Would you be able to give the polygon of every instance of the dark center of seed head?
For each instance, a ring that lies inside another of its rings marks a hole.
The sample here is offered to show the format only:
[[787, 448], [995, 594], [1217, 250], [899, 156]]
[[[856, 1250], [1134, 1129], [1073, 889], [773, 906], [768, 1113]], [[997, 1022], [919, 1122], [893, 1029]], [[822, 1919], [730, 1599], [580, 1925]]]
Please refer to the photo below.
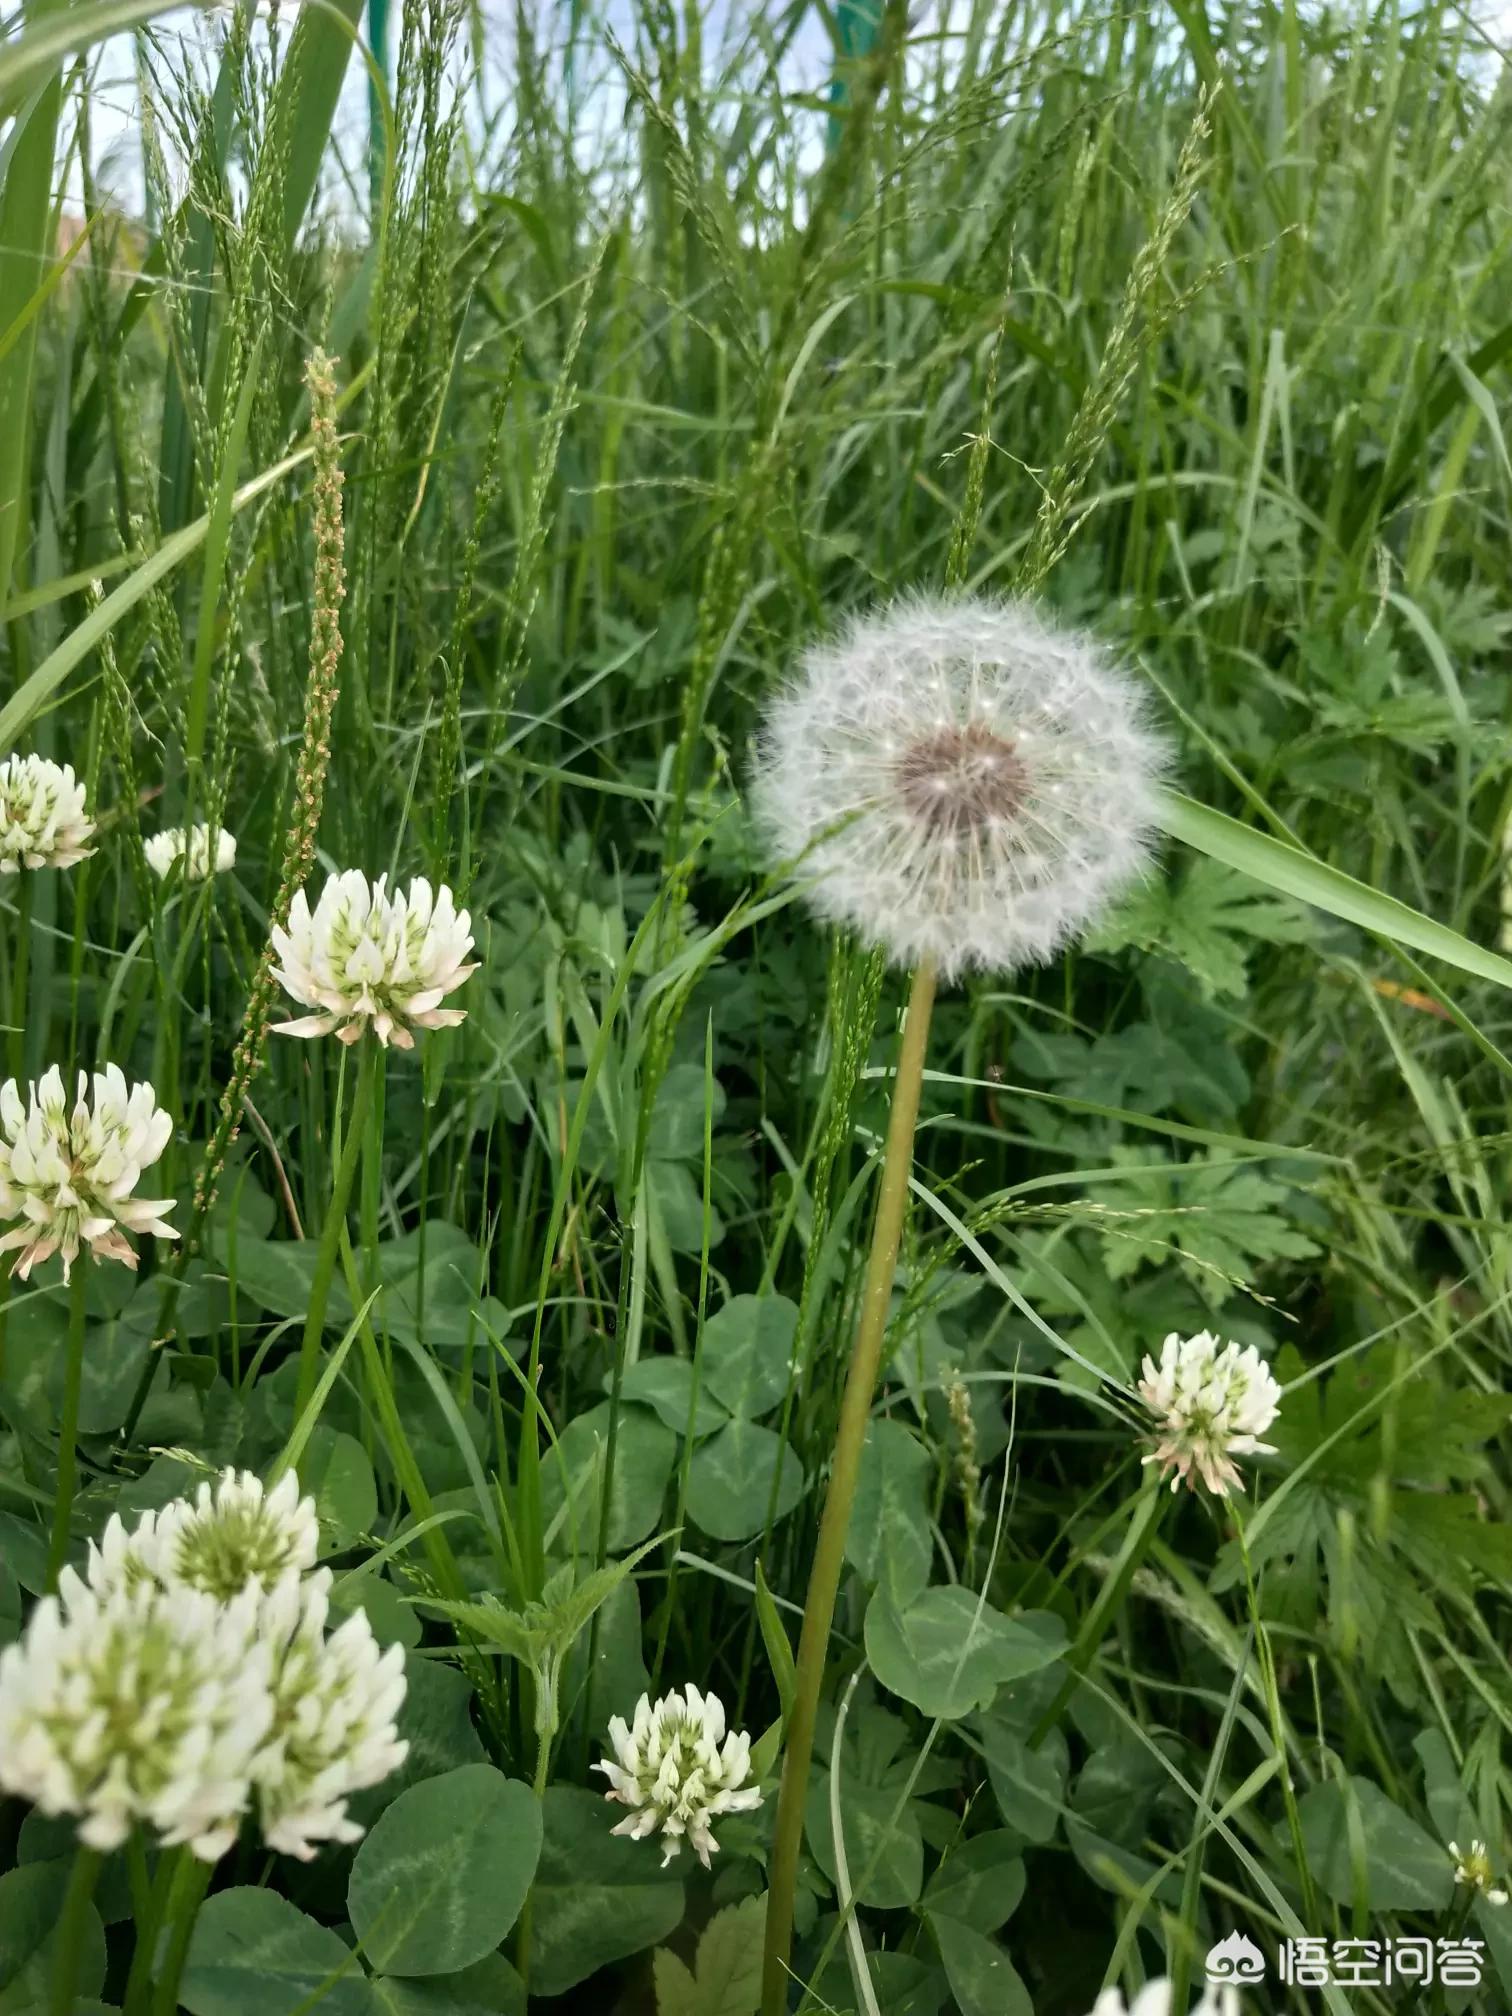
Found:
[[980, 722], [972, 722], [962, 726], [949, 726], [915, 740], [898, 756], [895, 773], [899, 791], [910, 812], [934, 834], [982, 829], [1018, 814], [1028, 794], [1028, 772], [1013, 743]]

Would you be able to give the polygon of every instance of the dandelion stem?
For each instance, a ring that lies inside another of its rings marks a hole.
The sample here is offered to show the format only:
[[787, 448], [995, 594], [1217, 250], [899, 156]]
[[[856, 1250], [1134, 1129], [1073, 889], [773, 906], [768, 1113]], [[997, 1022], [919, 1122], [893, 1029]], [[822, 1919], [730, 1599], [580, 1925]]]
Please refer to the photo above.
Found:
[[102, 1864], [102, 1854], [82, 1845], [75, 1854], [59, 1920], [54, 1956], [49, 2005], [51, 2016], [73, 2016], [80, 1962], [86, 1942], [85, 1932], [87, 1916]]
[[364, 1139], [366, 1112], [371, 1099], [377, 1064], [378, 1043], [366, 1034], [359, 1042], [357, 1081], [340, 1146], [330, 1202], [323, 1224], [300, 1351], [294, 1418], [298, 1421], [313, 1394], [317, 1384], [320, 1342], [349, 1199]]
[[817, 1712], [850, 1515], [879, 1368], [909, 1188], [913, 1146], [936, 982], [935, 966], [927, 959], [915, 972], [894, 1083], [876, 1215], [859, 1320], [842, 1401], [830, 1477], [808, 1588], [796, 1666], [794, 1695], [788, 1722], [770, 1875], [763, 1972], [762, 2016], [781, 2016], [786, 2007], [795, 1885]]
[[59, 1434], [58, 1468], [48, 1565], [48, 1589], [55, 1590], [67, 1555], [72, 1507], [77, 1482], [77, 1431], [82, 1382], [82, 1365], [86, 1323], [87, 1259], [81, 1254], [73, 1266], [63, 1402]]

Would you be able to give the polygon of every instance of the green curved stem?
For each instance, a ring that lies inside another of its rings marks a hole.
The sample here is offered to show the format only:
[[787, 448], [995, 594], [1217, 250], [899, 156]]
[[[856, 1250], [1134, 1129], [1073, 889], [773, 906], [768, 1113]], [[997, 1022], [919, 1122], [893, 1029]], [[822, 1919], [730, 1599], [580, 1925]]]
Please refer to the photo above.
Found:
[[829, 1483], [809, 1581], [795, 1674], [794, 1696], [788, 1720], [770, 1874], [763, 1969], [762, 2016], [780, 2016], [786, 2010], [794, 1899], [816, 1718], [853, 1499], [878, 1374], [911, 1175], [913, 1145], [936, 982], [935, 966], [926, 960], [914, 976], [895, 1079], [877, 1209], [860, 1314], [842, 1401]]
[[346, 1122], [329, 1207], [324, 1220], [300, 1350], [294, 1417], [298, 1422], [318, 1383], [320, 1345], [327, 1305], [337, 1262], [347, 1207], [363, 1143], [366, 1115], [373, 1089], [379, 1051], [376, 1038], [366, 1031], [359, 1040], [357, 1083]]
[[50, 2016], [73, 2016], [81, 1958], [85, 1947], [89, 1909], [100, 1871], [102, 1859], [100, 1852], [81, 1846], [75, 1855], [59, 1921], [50, 1989]]
[[67, 1556], [71, 1516], [77, 1481], [77, 1430], [81, 1396], [83, 1351], [85, 1338], [88, 1255], [82, 1252], [74, 1262], [70, 1290], [70, 1319], [66, 1351], [64, 1392], [59, 1435], [58, 1468], [48, 1562], [48, 1590], [55, 1590]]

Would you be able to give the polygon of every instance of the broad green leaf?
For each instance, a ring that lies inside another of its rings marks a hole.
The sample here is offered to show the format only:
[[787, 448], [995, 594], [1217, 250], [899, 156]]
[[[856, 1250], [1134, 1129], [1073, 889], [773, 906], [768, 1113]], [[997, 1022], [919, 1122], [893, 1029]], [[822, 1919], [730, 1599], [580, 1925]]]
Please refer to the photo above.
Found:
[[927, 1485], [933, 1472], [932, 1458], [916, 1436], [899, 1421], [875, 1418], [868, 1426], [846, 1541], [846, 1557], [868, 1583], [885, 1582], [894, 1601], [904, 1605], [927, 1583], [933, 1552]]
[[711, 1434], [728, 1420], [728, 1412], [701, 1381], [694, 1401], [694, 1368], [691, 1360], [663, 1354], [639, 1359], [624, 1375], [622, 1386], [623, 1398], [648, 1406], [667, 1427], [681, 1437], [687, 1432], [691, 1412], [695, 1440]]
[[334, 1932], [309, 1917], [274, 1890], [246, 1887], [217, 1892], [204, 1903], [197, 1919], [178, 1999], [191, 2016], [291, 2016], [317, 2005], [323, 2016], [373, 2016], [372, 1993], [360, 1961]]
[[925, 1912], [957, 1920], [986, 1935], [997, 1931], [1012, 1915], [1022, 1898], [1026, 1882], [1021, 1837], [1014, 1831], [994, 1831], [973, 1837], [952, 1847], [930, 1880], [922, 1900]]
[[683, 1919], [684, 1895], [676, 1864], [663, 1872], [654, 1844], [612, 1835], [616, 1811], [599, 1795], [580, 1787], [559, 1784], [548, 1789], [545, 1800], [545, 1834], [532, 1899], [532, 1951], [530, 1975], [531, 1994], [551, 1998], [565, 1993], [609, 1964], [662, 1942]]
[[[12, 2016], [49, 2007], [49, 1992], [60, 1914], [70, 1875], [71, 1858], [16, 1867], [0, 1877], [0, 2012]], [[93, 1995], [103, 1986], [106, 1966], [105, 1934], [98, 1913], [91, 1906], [85, 1917], [78, 1980], [80, 1994]]]
[[1504, 987], [1512, 987], [1512, 961], [1481, 947], [1446, 926], [1293, 847], [1172, 791], [1162, 792], [1158, 820], [1171, 837], [1237, 869], [1276, 892], [1310, 904], [1359, 927]]
[[[646, 1539], [661, 1521], [663, 1501], [677, 1456], [677, 1437], [663, 1422], [645, 1408], [626, 1404], [620, 1410], [615, 1448], [606, 1544], [610, 1552], [620, 1553]], [[606, 1402], [574, 1418], [542, 1460], [542, 1500], [548, 1527], [555, 1527], [555, 1544], [575, 1552], [591, 1552], [597, 1545], [602, 1484], [608, 1456], [610, 1406]]]
[[518, 1973], [502, 1954], [492, 1953], [471, 1966], [451, 1974], [427, 1978], [378, 1977], [372, 1984], [375, 2007], [380, 2016], [525, 2016], [526, 1995]]
[[792, 1374], [791, 1358], [798, 1317], [797, 1305], [779, 1295], [735, 1295], [705, 1325], [701, 1355], [702, 1377], [710, 1393], [737, 1419], [755, 1420], [774, 1409], [786, 1395]]
[[751, 1538], [764, 1530], [769, 1512], [774, 1519], [786, 1517], [803, 1495], [803, 1473], [797, 1456], [777, 1433], [747, 1420], [733, 1420], [694, 1451], [689, 1467], [687, 1510], [693, 1522], [714, 1539], [734, 1542]]
[[414, 1786], [392, 1804], [358, 1848], [348, 1887], [348, 1911], [371, 1965], [384, 1973], [407, 1975], [448, 1974], [471, 1965], [496, 1949], [515, 1923], [534, 1876], [541, 1845], [540, 1809], [527, 1784], [507, 1779], [489, 1764], [470, 1765]]
[[[1446, 1850], [1369, 1779], [1351, 1777], [1345, 1786], [1332, 1782], [1314, 1787], [1298, 1802], [1301, 1831], [1312, 1876], [1327, 1896], [1338, 1904], [1351, 1906], [1356, 1894], [1358, 1872], [1363, 1876], [1364, 1895], [1372, 1914], [1401, 1910], [1445, 1911], [1454, 1891], [1453, 1864]], [[1361, 1867], [1357, 1873], [1354, 1831], [1357, 1825]]]
[[884, 1586], [872, 1599], [865, 1618], [865, 1643], [872, 1668], [881, 1685], [927, 1714], [953, 1720], [990, 1704], [999, 1687], [1051, 1663], [1064, 1649], [1064, 1642], [1005, 1616], [961, 1586], [928, 1588], [900, 1609]]
[[1037, 1750], [1029, 1741], [997, 1718], [983, 1718], [980, 1729], [989, 1778], [1002, 1819], [1024, 1840], [1042, 1845], [1054, 1836], [1063, 1811], [1067, 1763], [1067, 1745], [1061, 1730], [1053, 1727]]
[[315, 1498], [318, 1515], [323, 1526], [334, 1530], [339, 1545], [373, 1530], [378, 1514], [377, 1490], [372, 1465], [360, 1442], [350, 1435], [318, 1424], [311, 1434], [298, 1465], [301, 1487]]
[[[864, 1784], [845, 1773], [838, 1800], [851, 1890], [858, 1903], [877, 1909], [897, 1909], [913, 1905], [921, 1895], [923, 1884], [923, 1840], [915, 1805], [897, 1786]], [[833, 1884], [838, 1879], [831, 1816], [831, 1774], [825, 1769], [813, 1774], [805, 1807], [806, 1837], [815, 1861]]]
[[1033, 2016], [1033, 2004], [1025, 1986], [1002, 1947], [969, 1924], [931, 1912], [929, 1921], [960, 2016]]
[[658, 2016], [753, 2016], [760, 2004], [763, 1930], [767, 1900], [764, 1895], [745, 1899], [715, 1914], [701, 1935], [692, 1971], [667, 1948], [658, 1949], [653, 1961]]

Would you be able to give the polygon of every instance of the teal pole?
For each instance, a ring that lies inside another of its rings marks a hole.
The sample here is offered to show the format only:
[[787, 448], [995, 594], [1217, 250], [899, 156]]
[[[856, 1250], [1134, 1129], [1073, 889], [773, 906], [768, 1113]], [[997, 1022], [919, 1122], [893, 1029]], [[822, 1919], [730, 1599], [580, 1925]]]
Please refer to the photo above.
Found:
[[[369, 167], [371, 204], [375, 223], [382, 196], [384, 169], [384, 142], [381, 100], [375, 78], [369, 77]], [[368, 0], [368, 40], [377, 71], [387, 85], [390, 77], [388, 42], [389, 0]]]

